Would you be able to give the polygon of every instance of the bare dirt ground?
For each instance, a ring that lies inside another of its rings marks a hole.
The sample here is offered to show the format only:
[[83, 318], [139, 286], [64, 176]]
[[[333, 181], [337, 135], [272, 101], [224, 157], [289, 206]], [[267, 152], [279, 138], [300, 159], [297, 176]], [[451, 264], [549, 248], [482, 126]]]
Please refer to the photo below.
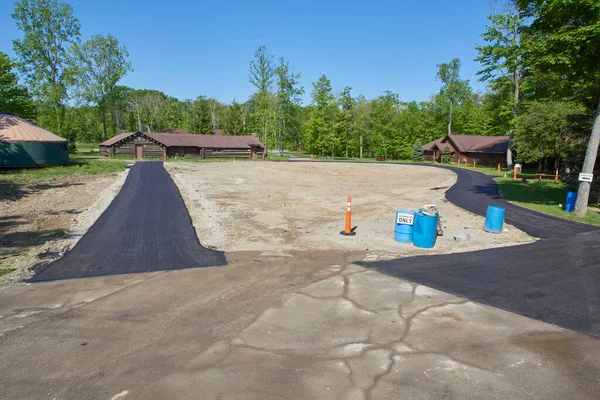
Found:
[[102, 175], [84, 175], [78, 174], [39, 179], [4, 176], [0, 177], [0, 269], [10, 269], [14, 271], [0, 277], [0, 285], [30, 278], [34, 272], [31, 267], [59, 258], [66, 251], [73, 247], [79, 239], [95, 221], [115, 197], [125, 180], [127, 171], [120, 174]]
[[[484, 218], [464, 210], [446, 201], [443, 193], [456, 182], [456, 175], [450, 171], [419, 166], [330, 163], [257, 163], [253, 162], [221, 163], [180, 163], [166, 164], [180, 190], [192, 217], [199, 238], [202, 244], [226, 251], [263, 251], [279, 253], [296, 250], [340, 250], [365, 251], [375, 258], [408, 255], [462, 252], [529, 242], [531, 238], [512, 226], [505, 225], [505, 232], [498, 235], [483, 232]], [[425, 204], [437, 204], [443, 221], [444, 236], [438, 238], [435, 249], [421, 249], [394, 241], [395, 209], [417, 209]], [[338, 234], [344, 227], [347, 194], [353, 195], [353, 225], [358, 227], [354, 237], [343, 237]], [[472, 235], [471, 242], [455, 243], [453, 233], [464, 230]]]

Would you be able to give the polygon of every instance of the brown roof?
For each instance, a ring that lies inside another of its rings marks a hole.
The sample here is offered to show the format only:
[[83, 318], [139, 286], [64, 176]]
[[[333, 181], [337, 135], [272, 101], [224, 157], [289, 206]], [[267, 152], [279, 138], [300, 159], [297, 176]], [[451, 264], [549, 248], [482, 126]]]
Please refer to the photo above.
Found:
[[[426, 151], [432, 151], [434, 147], [436, 147], [440, 149], [442, 149], [442, 142], [444, 141], [445, 137], [444, 137], [428, 143], [422, 146], [423, 150]], [[443, 147], [447, 146], [444, 143]]]
[[125, 138], [126, 138], [134, 134], [136, 132], [123, 132], [119, 134], [101, 143], [100, 142], [100, 146], [109, 146], [114, 144]]
[[423, 146], [423, 150], [432, 150], [434, 145], [441, 149], [442, 144], [450, 141], [459, 152], [502, 154], [506, 153], [508, 146], [509, 136], [484, 136], [464, 135], [450, 134], [445, 137], [432, 142], [428, 143]]
[[161, 133], [184, 134], [189, 134], [189, 132], [184, 128], [166, 128], [161, 131]]
[[9, 113], [0, 114], [0, 140], [7, 142], [67, 142], [67, 140], [52, 133], [42, 128], [32, 124], [26, 120]]
[[[246, 149], [255, 146], [264, 148], [263, 144], [254, 136], [211, 135], [178, 133], [140, 133], [142, 134], [162, 144], [167, 147], [181, 146], [186, 147], [217, 148], [228, 149], [226, 148]], [[125, 132], [114, 137], [100, 144], [102, 146], [110, 146], [128, 137], [139, 133], [140, 132]]]
[[508, 146], [509, 136], [484, 136], [458, 135], [452, 134], [447, 136], [460, 152], [490, 153], [501, 154], [506, 153]]

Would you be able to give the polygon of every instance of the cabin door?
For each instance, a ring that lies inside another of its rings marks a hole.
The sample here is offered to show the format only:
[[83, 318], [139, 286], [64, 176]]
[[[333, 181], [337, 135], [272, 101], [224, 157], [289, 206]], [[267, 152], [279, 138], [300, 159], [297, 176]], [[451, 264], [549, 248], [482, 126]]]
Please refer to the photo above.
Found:
[[136, 159], [142, 159], [143, 157], [143, 149], [142, 145], [136, 145], [135, 148], [135, 153]]

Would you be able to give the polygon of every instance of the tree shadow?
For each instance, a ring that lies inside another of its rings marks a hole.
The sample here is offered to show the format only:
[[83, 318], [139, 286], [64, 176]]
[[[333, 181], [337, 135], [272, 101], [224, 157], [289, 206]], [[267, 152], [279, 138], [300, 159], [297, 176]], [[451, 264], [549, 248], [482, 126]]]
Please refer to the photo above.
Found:
[[496, 183], [494, 182], [490, 182], [485, 184], [479, 185], [475, 185], [471, 188], [468, 190], [477, 194], [481, 194], [485, 195], [491, 199], [496, 199], [500, 198], [499, 194], [498, 193], [498, 187]]
[[72, 237], [73, 235], [69, 234], [63, 229], [56, 229], [52, 230], [43, 230], [35, 231], [17, 232], [3, 233], [0, 237], [0, 249], [19, 249], [42, 245], [51, 240], [60, 238], [63, 239]]
[[0, 179], [0, 201], [17, 201], [26, 196], [48, 190], [63, 188], [73, 186], [79, 186], [84, 184], [82, 183], [29, 183], [24, 183]]
[[15, 226], [26, 225], [30, 223], [30, 222], [25, 220], [20, 216], [0, 216], [0, 232], [3, 232]]

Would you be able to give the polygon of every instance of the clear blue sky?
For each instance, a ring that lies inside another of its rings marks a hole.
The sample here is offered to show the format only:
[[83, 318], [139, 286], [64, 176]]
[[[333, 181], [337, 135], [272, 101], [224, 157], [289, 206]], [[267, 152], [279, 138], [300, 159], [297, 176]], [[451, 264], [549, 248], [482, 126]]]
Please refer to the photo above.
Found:
[[[127, 46], [134, 71], [128, 74], [120, 83], [136, 88], [156, 89], [183, 100], [203, 94], [225, 102], [246, 100], [254, 90], [248, 81], [248, 67], [254, 51], [259, 45], [265, 45], [273, 55], [285, 57], [296, 72], [302, 73], [301, 82], [306, 91], [305, 104], [310, 100], [311, 83], [324, 73], [329, 77], [335, 90], [351, 85], [354, 95], [361, 93], [371, 99], [388, 90], [398, 93], [403, 101], [426, 100], [439, 90], [440, 83], [435, 80], [436, 64], [458, 57], [463, 62], [462, 77], [470, 80], [475, 89], [484, 90], [485, 86], [478, 82], [475, 44], [479, 43], [493, 5], [487, 0], [377, 0], [365, 1], [343, 0], [298, 1], [272, 0], [169, 0], [68, 0], [81, 22], [83, 38], [98, 33], [111, 33]], [[10, 17], [13, 9], [12, 0], [2, 0], [0, 4], [0, 51], [13, 55], [12, 40], [20, 35]]]

